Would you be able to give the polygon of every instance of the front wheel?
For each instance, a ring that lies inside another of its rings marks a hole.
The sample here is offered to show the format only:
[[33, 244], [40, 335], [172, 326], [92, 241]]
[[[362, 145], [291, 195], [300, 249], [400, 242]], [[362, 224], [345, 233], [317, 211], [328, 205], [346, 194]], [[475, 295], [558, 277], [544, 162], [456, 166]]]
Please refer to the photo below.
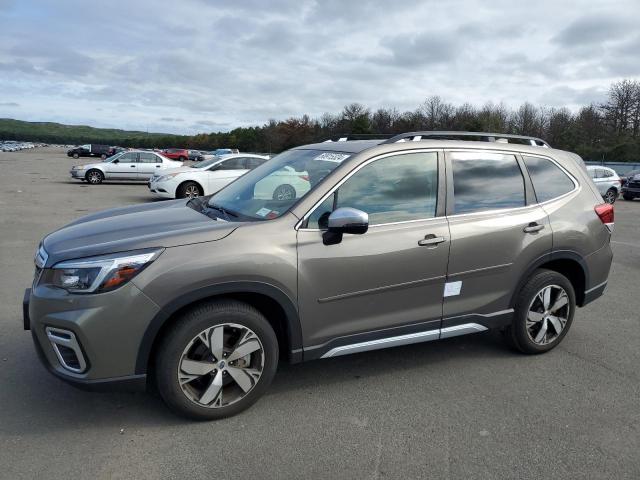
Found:
[[512, 347], [524, 353], [535, 354], [547, 352], [557, 346], [568, 332], [572, 322], [576, 306], [575, 293], [572, 284], [566, 277], [555, 271], [540, 269], [535, 272], [520, 291], [515, 304], [513, 321], [511, 325], [505, 329], [505, 337]]
[[623, 194], [623, 199], [627, 201], [631, 201], [634, 200], [635, 197], [631, 195], [627, 194]]
[[605, 202], [610, 204], [614, 204], [618, 196], [618, 195], [617, 191], [613, 188], [611, 188], [605, 193], [604, 198]]
[[77, 153], [73, 153], [73, 157], [74, 159], [78, 159], [79, 158], [79, 154]]
[[96, 185], [101, 183], [104, 179], [104, 175], [100, 170], [94, 169], [88, 171], [85, 177], [86, 181], [90, 184]]
[[279, 354], [277, 338], [271, 326], [260, 312], [248, 304], [230, 300], [207, 302], [180, 317], [164, 336], [157, 350], [156, 365], [156, 380], [159, 393], [171, 410], [186, 417], [201, 420], [214, 420], [234, 415], [248, 408], [263, 395], [275, 375]]
[[195, 182], [191, 181], [187, 181], [182, 184], [177, 188], [176, 195], [177, 198], [195, 198], [203, 195], [203, 192], [200, 186]]
[[296, 198], [296, 192], [293, 186], [286, 184], [284, 184], [277, 187], [274, 191], [273, 196], [272, 195], [273, 200], [290, 200]]

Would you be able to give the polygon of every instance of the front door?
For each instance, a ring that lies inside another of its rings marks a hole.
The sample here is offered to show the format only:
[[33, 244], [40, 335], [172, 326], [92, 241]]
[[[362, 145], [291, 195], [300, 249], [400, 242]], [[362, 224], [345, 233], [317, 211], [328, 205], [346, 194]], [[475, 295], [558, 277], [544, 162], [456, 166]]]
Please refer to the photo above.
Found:
[[[298, 233], [299, 306], [302, 319], [305, 350], [305, 358], [315, 358], [433, 339], [437, 339], [442, 313], [442, 297], [449, 251], [449, 231], [442, 204], [438, 202], [438, 189], [443, 187], [443, 162], [435, 151], [421, 151], [385, 156], [363, 164], [315, 208]], [[328, 245], [323, 244], [323, 234], [330, 211], [340, 207], [353, 207], [369, 214], [369, 231], [361, 235], [344, 235], [340, 244]]]
[[485, 326], [500, 326], [510, 321], [512, 310], [512, 295], [530, 265], [550, 253], [552, 245], [552, 232], [546, 211], [538, 205], [524, 164], [517, 154], [467, 150], [447, 153], [447, 169], [450, 173], [447, 210], [451, 236], [451, 245], [446, 292], [443, 307], [443, 337], [481, 329]]
[[115, 161], [110, 163], [105, 170], [105, 177], [109, 179], [118, 179], [133, 180], [137, 179], [137, 152], [126, 152]]

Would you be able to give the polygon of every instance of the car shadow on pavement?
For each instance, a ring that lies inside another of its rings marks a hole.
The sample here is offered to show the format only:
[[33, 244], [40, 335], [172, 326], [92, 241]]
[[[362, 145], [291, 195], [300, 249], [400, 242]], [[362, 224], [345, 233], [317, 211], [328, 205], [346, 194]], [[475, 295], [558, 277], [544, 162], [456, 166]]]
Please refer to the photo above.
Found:
[[[5, 434], [20, 436], [69, 429], [80, 430], [98, 428], [121, 428], [136, 429], [148, 427], [179, 425], [189, 421], [172, 414], [154, 392], [126, 393], [85, 392], [63, 382], [47, 373], [34, 359], [27, 370], [19, 373], [5, 384], [4, 405], [0, 418]], [[340, 383], [354, 383], [363, 379], [380, 377], [399, 370], [405, 375], [416, 375], [418, 381], [424, 381], [424, 368], [447, 369], [447, 362], [460, 360], [471, 362], [480, 358], [502, 358], [519, 355], [508, 349], [500, 340], [499, 334], [489, 332], [475, 335], [357, 354], [293, 365], [281, 364], [275, 378], [264, 399], [259, 402], [260, 408], [269, 408], [269, 396], [274, 403], [278, 397], [294, 392], [306, 391], [312, 393]]]

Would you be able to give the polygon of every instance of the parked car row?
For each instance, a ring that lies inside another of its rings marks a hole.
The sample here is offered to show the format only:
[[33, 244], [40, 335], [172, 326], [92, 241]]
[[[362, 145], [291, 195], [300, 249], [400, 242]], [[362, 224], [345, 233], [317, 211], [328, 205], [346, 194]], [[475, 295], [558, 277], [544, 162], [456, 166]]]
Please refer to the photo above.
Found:
[[0, 151], [5, 152], [13, 152], [22, 150], [27, 149], [31, 149], [39, 146], [43, 146], [43, 144], [36, 144], [29, 142], [21, 142], [10, 140], [6, 141], [0, 141]]

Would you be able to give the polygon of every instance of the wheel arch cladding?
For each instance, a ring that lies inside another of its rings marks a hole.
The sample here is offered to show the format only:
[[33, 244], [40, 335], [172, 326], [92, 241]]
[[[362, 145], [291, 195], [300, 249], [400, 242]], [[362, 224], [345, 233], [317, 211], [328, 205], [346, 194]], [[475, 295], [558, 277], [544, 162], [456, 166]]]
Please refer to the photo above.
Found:
[[265, 317], [273, 327], [279, 342], [281, 355], [285, 355], [287, 360], [292, 363], [299, 363], [302, 359], [302, 333], [298, 314], [295, 302], [279, 288], [265, 283], [257, 282], [234, 282], [205, 287], [174, 299], [165, 305], [149, 324], [140, 343], [136, 364], [135, 374], [145, 374], [152, 361], [159, 340], [164, 332], [181, 313], [202, 302], [218, 299], [229, 298], [245, 302], [257, 308]]
[[516, 297], [527, 281], [536, 270], [541, 268], [551, 270], [564, 275], [571, 283], [574, 289], [576, 297], [576, 304], [581, 307], [584, 303], [586, 286], [589, 285], [589, 274], [587, 265], [581, 256], [575, 252], [569, 251], [558, 251], [543, 256], [532, 262], [525, 272], [512, 294], [510, 305], [514, 305]]

